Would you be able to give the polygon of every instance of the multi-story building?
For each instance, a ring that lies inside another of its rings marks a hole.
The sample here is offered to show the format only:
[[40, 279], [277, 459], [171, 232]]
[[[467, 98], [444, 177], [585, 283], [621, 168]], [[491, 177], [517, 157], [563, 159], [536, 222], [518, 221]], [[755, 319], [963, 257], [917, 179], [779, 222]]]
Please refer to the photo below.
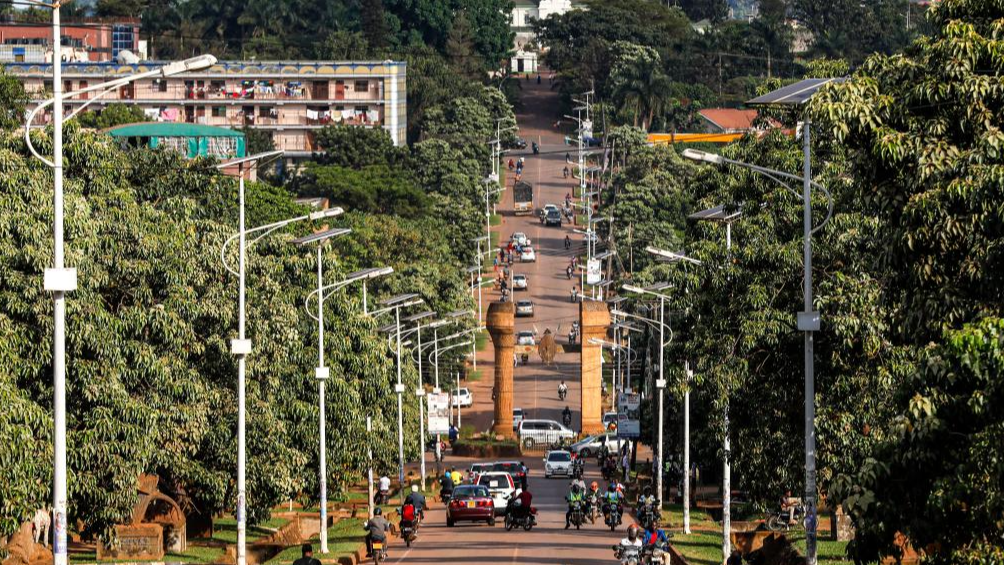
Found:
[[579, 7], [581, 3], [573, 0], [516, 0], [512, 14], [511, 29], [515, 34], [514, 55], [511, 60], [511, 71], [519, 73], [534, 73], [538, 71], [538, 48], [535, 44], [535, 39], [532, 28], [532, 22], [536, 19], [543, 19], [553, 14], [563, 14], [572, 9]]
[[[363, 127], [386, 129], [396, 146], [406, 144], [406, 64], [402, 62], [338, 62], [316, 61], [285, 62], [251, 61], [220, 61], [209, 69], [165, 78], [140, 80], [91, 100], [85, 95], [68, 99], [65, 105], [67, 112], [89, 103], [87, 111], [99, 111], [105, 105], [119, 103], [139, 105], [152, 120], [190, 123], [235, 128], [250, 127], [270, 134], [276, 149], [283, 149], [291, 159], [306, 157], [318, 150], [315, 137], [317, 131], [329, 124], [342, 123]], [[166, 62], [143, 62], [131, 65], [108, 63], [71, 63], [62, 65], [64, 88], [67, 92], [125, 75], [155, 69]], [[52, 64], [5, 64], [7, 72], [21, 79], [26, 89], [36, 102], [46, 99], [52, 87]], [[43, 122], [51, 118], [41, 114], [37, 119]]]
[[[64, 61], [83, 61], [102, 62], [115, 60], [122, 51], [127, 50], [142, 58], [139, 19], [129, 19], [105, 20], [96, 18], [63, 23], [61, 29], [61, 54]], [[47, 23], [0, 23], [0, 62], [42, 62], [50, 60], [52, 51], [52, 26]]]

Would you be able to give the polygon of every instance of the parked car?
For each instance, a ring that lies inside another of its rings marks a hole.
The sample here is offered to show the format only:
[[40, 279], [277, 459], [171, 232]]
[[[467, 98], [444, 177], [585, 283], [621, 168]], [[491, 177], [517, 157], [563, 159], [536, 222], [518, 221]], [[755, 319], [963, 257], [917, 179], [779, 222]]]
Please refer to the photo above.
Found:
[[576, 436], [574, 432], [556, 421], [550, 420], [534, 420], [524, 419], [520, 424], [518, 430], [519, 439], [522, 445], [527, 448], [532, 448], [537, 445], [550, 445], [565, 442]]
[[472, 463], [467, 474], [468, 483], [469, 482], [476, 485], [478, 482], [479, 475], [485, 472], [491, 471], [492, 465], [489, 463]]
[[515, 149], [519, 150], [526, 149], [528, 143], [522, 138], [518, 137], [514, 137], [507, 141], [503, 142], [504, 149]]
[[500, 514], [504, 512], [509, 498], [515, 490], [515, 483], [513, 478], [508, 472], [492, 471], [480, 475], [478, 481], [478, 485], [486, 488], [494, 502], [495, 514]]
[[516, 310], [515, 315], [521, 317], [531, 317], [534, 315], [534, 311], [533, 302], [529, 300], [521, 300], [516, 302]]
[[452, 391], [452, 403], [454, 407], [467, 407], [472, 406], [473, 402], [472, 394], [468, 388], [465, 387], [458, 390]]
[[529, 239], [524, 232], [514, 232], [511, 236], [510, 241], [519, 245], [524, 246], [529, 244]]
[[596, 455], [602, 451], [604, 446], [613, 451], [618, 451], [625, 440], [618, 439], [615, 432], [608, 432], [603, 434], [591, 435], [571, 445], [569, 449], [581, 457], [587, 458]]
[[548, 452], [544, 458], [545, 470], [545, 478], [550, 478], [555, 475], [570, 476], [572, 467], [572, 458], [570, 452], [563, 450], [554, 450]]
[[545, 225], [550, 226], [555, 226], [560, 227], [562, 224], [562, 216], [559, 210], [555, 209], [548, 212], [544, 220]]
[[518, 407], [513, 409], [513, 429], [514, 431], [518, 430], [519, 421], [520, 423], [524, 419], [525, 415], [523, 409]]
[[529, 345], [531, 346], [536, 345], [534, 333], [531, 331], [525, 330], [517, 332], [516, 337], [516, 343], [519, 345]]
[[512, 288], [515, 290], [528, 290], [528, 277], [524, 274], [515, 274], [512, 279]]
[[485, 522], [490, 526], [495, 525], [496, 502], [487, 487], [479, 485], [463, 485], [455, 487], [446, 512], [446, 523], [448, 527], [453, 527], [458, 521]]
[[529, 246], [524, 246], [520, 255], [520, 262], [536, 262], [536, 256], [535, 252], [533, 248]]

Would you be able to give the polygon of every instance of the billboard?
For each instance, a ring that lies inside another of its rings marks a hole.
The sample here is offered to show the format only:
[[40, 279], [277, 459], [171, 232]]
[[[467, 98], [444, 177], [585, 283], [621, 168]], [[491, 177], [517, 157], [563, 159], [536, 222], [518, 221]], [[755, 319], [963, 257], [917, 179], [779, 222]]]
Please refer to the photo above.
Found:
[[627, 393], [621, 392], [618, 397], [618, 409], [617, 434], [619, 438], [636, 438], [640, 436], [640, 395], [637, 393]]
[[597, 259], [590, 259], [587, 264], [586, 283], [593, 285], [598, 283], [602, 280], [601, 267], [601, 261]]
[[430, 394], [427, 395], [428, 403], [428, 434], [448, 434], [450, 426], [450, 397], [448, 393]]

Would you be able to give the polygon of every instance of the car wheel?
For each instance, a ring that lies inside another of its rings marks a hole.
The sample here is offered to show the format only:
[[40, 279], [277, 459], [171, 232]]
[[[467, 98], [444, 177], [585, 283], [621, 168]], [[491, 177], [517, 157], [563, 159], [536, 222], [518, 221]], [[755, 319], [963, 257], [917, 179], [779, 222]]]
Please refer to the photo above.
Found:
[[579, 455], [580, 458], [587, 458], [591, 456], [591, 451], [587, 448], [583, 448], [585, 449], [580, 450]]
[[487, 521], [488, 526], [493, 527], [495, 526], [496, 522], [495, 518], [493, 517]]
[[528, 438], [524, 438], [523, 443], [524, 448], [528, 449], [532, 449], [534, 447], [535, 443], [533, 439], [534, 438], [526, 437]]

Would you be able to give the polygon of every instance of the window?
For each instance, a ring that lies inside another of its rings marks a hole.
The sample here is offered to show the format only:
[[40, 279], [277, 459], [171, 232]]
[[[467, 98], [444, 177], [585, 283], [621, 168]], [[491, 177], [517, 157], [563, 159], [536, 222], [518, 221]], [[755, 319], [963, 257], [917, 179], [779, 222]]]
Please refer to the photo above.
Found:
[[213, 106], [211, 113], [213, 117], [218, 117], [227, 118], [227, 108], [224, 106]]
[[157, 92], [167, 92], [167, 81], [163, 79], [155, 79], [153, 82], [153, 90]]
[[368, 92], [369, 88], [369, 81], [363, 81], [357, 80], [354, 84], [354, 90], [357, 92]]

